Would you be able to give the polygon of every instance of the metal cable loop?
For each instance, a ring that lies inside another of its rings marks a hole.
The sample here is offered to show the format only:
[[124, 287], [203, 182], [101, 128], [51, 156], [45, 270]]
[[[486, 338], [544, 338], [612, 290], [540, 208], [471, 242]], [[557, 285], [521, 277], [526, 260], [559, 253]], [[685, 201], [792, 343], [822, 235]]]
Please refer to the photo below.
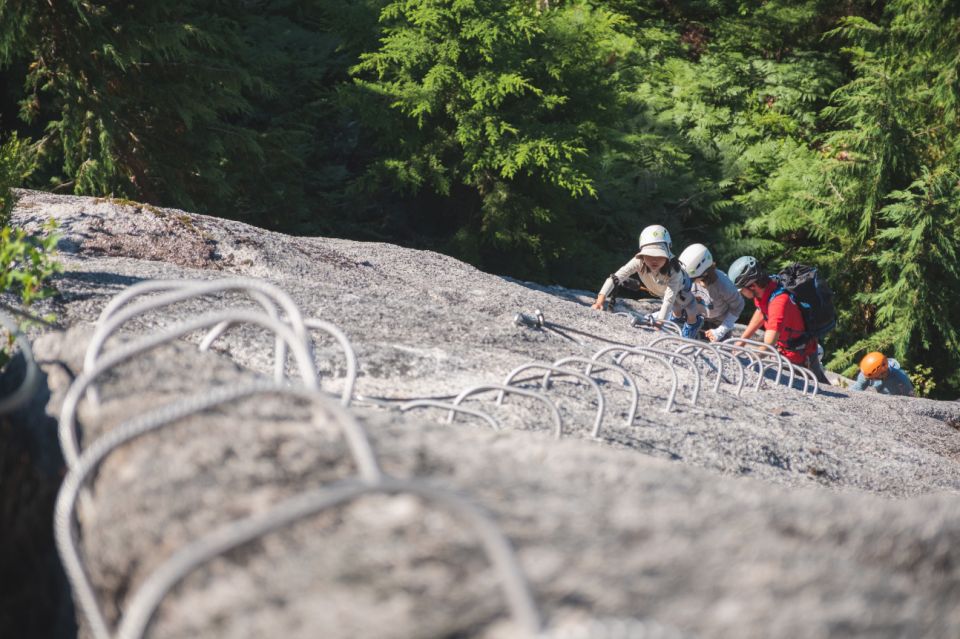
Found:
[[[149, 311], [193, 298], [231, 290], [260, 293], [275, 301], [285, 312], [295, 334], [309, 347], [309, 339], [302, 315], [290, 296], [280, 288], [262, 281], [245, 278], [231, 278], [227, 279], [198, 282], [170, 280], [161, 280], [141, 282], [129, 287], [110, 300], [101, 313], [86, 353], [84, 364], [85, 369], [93, 366], [107, 338], [121, 325], [132, 318]], [[123, 305], [136, 296], [155, 291], [169, 291], [165, 294], [153, 297], [123, 309]], [[286, 358], [286, 350], [281, 343], [276, 349], [281, 368]], [[269, 303], [264, 306], [269, 317], [274, 311]], [[121, 319], [107, 328], [107, 321]], [[275, 361], [275, 375], [278, 366]]]
[[701, 356], [704, 350], [709, 350], [717, 359], [716, 378], [713, 390], [714, 393], [719, 393], [719, 388], [723, 375], [723, 359], [717, 350], [710, 343], [681, 337], [669, 336], [665, 336], [656, 339], [651, 342], [650, 347], [655, 347], [660, 343], [666, 342], [682, 344], [674, 350], [683, 355], [683, 349], [695, 349], [693, 357], [700, 356], [712, 369], [712, 365], [706, 358]]
[[[59, 419], [58, 433], [65, 460], [69, 467], [75, 464], [79, 453], [78, 436], [75, 423], [77, 406], [86, 389], [103, 373], [139, 354], [157, 347], [197, 330], [210, 327], [224, 321], [240, 321], [257, 325], [273, 331], [289, 345], [298, 362], [306, 387], [316, 390], [320, 390], [313, 368], [312, 356], [303, 341], [299, 340], [290, 327], [259, 312], [235, 309], [216, 312], [188, 320], [171, 328], [164, 333], [152, 335], [127, 344], [102, 356], [92, 369], [84, 372], [73, 381], [65, 396]], [[109, 322], [120, 320], [115, 318]]]
[[791, 365], [804, 379], [804, 385], [802, 390], [802, 394], [805, 395], [812, 384], [813, 388], [811, 392], [811, 396], [816, 396], [819, 386], [815, 376], [810, 369], [800, 365], [791, 363]]
[[441, 490], [420, 482], [384, 478], [377, 484], [344, 483], [329, 488], [317, 489], [290, 498], [267, 511], [227, 525], [194, 541], [182, 548], [162, 565], [144, 582], [131, 599], [117, 633], [117, 639], [141, 639], [155, 612], [166, 595], [174, 586], [201, 565], [230, 550], [303, 519], [371, 494], [411, 494], [433, 503], [461, 518], [478, 534], [487, 554], [498, 573], [514, 622], [525, 635], [535, 638], [543, 629], [543, 623], [529, 586], [512, 547], [495, 522], [486, 512], [457, 494]]
[[[798, 372], [804, 377], [804, 386], [802, 392], [805, 395], [809, 386], [810, 377], [815, 377], [809, 370], [801, 366], [792, 363], [771, 345], [751, 339], [736, 338], [738, 341], [742, 341], [751, 344], [764, 346], [767, 350], [776, 355], [781, 367], [785, 362], [788, 367], [789, 373], [789, 377], [787, 384], [790, 388], [794, 388], [795, 373]], [[779, 373], [775, 382], [779, 384], [781, 378]], [[820, 388], [817, 383], [817, 390]]]
[[[151, 292], [189, 289], [194, 282], [189, 280], [152, 280], [139, 283], [126, 289], [111, 299], [102, 311], [97, 321], [98, 328], [104, 324], [128, 301]], [[278, 310], [269, 296], [256, 289], [241, 289], [262, 307], [269, 317], [280, 321]], [[274, 378], [279, 384], [285, 377], [284, 364], [286, 357], [286, 346], [283, 340], [277, 336], [275, 340]], [[210, 329], [199, 345], [199, 350], [206, 351], [221, 334], [231, 325], [225, 321]], [[90, 369], [95, 363], [103, 344], [102, 342], [96, 350], [91, 349], [92, 344], [89, 345], [85, 355], [84, 370]], [[87, 391], [87, 399], [95, 404], [99, 403], [99, 397], [96, 386], [92, 385]], [[109, 335], [103, 337], [105, 342]]]
[[[760, 382], [762, 382], [767, 370], [759, 354], [759, 351], [743, 346], [738, 346], [731, 341], [717, 342], [716, 346], [720, 351], [728, 353], [739, 361], [745, 372], [753, 367], [757, 372], [757, 382], [753, 390], [756, 392], [760, 390]], [[750, 363], [745, 366], [740, 359], [741, 354], [746, 357]]]
[[[576, 362], [585, 364], [589, 366], [612, 370], [621, 374], [625, 383], [630, 389], [632, 396], [632, 402], [627, 421], [628, 426], [632, 425], [637, 413], [639, 402], [639, 395], [638, 386], [633, 376], [624, 368], [615, 364], [604, 362], [599, 362], [585, 357], [577, 356], [569, 356], [553, 362], [553, 366], [561, 366], [568, 363]], [[549, 370], [544, 373], [544, 383], [549, 382], [551, 371]]]
[[761, 384], [764, 378], [766, 369], [756, 350], [736, 345], [729, 342], [720, 342], [715, 345], [720, 350], [729, 352], [735, 356], [739, 362], [739, 354], [745, 355], [750, 362], [749, 366], [743, 366], [744, 372], [750, 368], [755, 366], [757, 371], [757, 381], [752, 391], [758, 392]]
[[645, 357], [651, 354], [657, 354], [667, 358], [679, 360], [686, 364], [693, 374], [693, 383], [690, 401], [692, 405], [696, 406], [698, 400], [701, 381], [700, 372], [692, 358], [682, 354], [664, 349], [660, 349], [646, 346], [638, 346], [627, 350], [615, 359], [616, 363], [622, 365], [623, 360], [630, 355], [637, 354]]
[[[153, 280], [139, 283], [126, 289], [111, 299], [102, 311], [97, 321], [98, 326], [103, 323], [112, 316], [125, 304], [136, 297], [152, 292], [163, 291], [190, 290], [192, 284], [200, 283], [192, 280]], [[277, 309], [270, 298], [257, 290], [241, 289], [257, 302], [270, 317], [280, 319]], [[275, 375], [276, 382], [283, 381], [283, 371], [282, 362], [285, 356], [285, 348], [281, 340], [277, 340], [276, 347]], [[221, 324], [211, 329], [201, 342], [199, 347], [202, 351], [207, 349], [227, 328], [228, 324]]]
[[[597, 437], [603, 420], [605, 409], [605, 399], [599, 385], [591, 377], [579, 372], [554, 366], [550, 364], [531, 362], [517, 367], [506, 376], [503, 382], [503, 386], [509, 386], [516, 376], [521, 372], [535, 368], [544, 369], [548, 372], [574, 377], [585, 382], [595, 390], [597, 397], [597, 410], [593, 430], [593, 437]], [[498, 406], [502, 404], [505, 392], [501, 390], [497, 396], [496, 402]], [[541, 384], [545, 392], [549, 387], [549, 378], [545, 377]]]
[[[720, 356], [725, 358], [729, 361], [734, 363], [735, 367], [739, 374], [738, 379], [736, 384], [737, 388], [735, 395], [740, 398], [745, 381], [746, 375], [743, 362], [735, 355], [733, 353], [723, 349], [716, 345], [713, 345], [715, 352]], [[724, 377], [723, 381], [727, 381], [725, 377]]]
[[808, 368], [801, 366], [797, 366], [798, 370], [805, 375], [809, 375], [811, 381], [813, 386], [813, 389], [811, 393], [811, 397], [817, 396], [819, 391], [819, 381], [815, 374]]
[[[338, 407], [334, 401], [318, 391], [301, 387], [281, 385], [268, 381], [256, 381], [236, 387], [213, 389], [166, 406], [124, 422], [95, 440], [83, 451], [62, 482], [57, 498], [54, 515], [55, 540], [64, 568], [82, 612], [87, 620], [96, 639], [109, 639], [110, 633], [77, 545], [75, 534], [75, 514], [77, 502], [87, 479], [96, 471], [108, 455], [120, 447], [148, 433], [156, 431], [197, 413], [258, 394], [276, 394], [294, 397], [320, 404], [335, 417], [335, 423], [342, 431], [361, 478], [368, 483], [377, 483], [383, 476], [365, 431], [352, 414]], [[314, 411], [314, 421], [320, 413]]]
[[[782, 377], [783, 367], [783, 363], [785, 359], [774, 346], [760, 341], [738, 337], [730, 339], [740, 342], [756, 346], [759, 351], [768, 353], [777, 363], [777, 375], [774, 383], [779, 384]], [[792, 378], [791, 383], [792, 386]]]
[[[718, 395], [720, 385], [723, 378], [723, 360], [716, 351], [708, 347], [700, 346], [689, 344], [681, 344], [673, 349], [675, 353], [688, 356], [695, 362], [697, 357], [700, 357], [708, 367], [716, 373], [712, 392]], [[717, 364], [716, 368], [707, 358], [702, 356], [705, 350], [709, 350], [716, 356]]]
[[[672, 377], [672, 383], [671, 390], [668, 396], [664, 411], [669, 413], [674, 405], [679, 383], [677, 372], [673, 364], [668, 360], [660, 355], [650, 354], [651, 358], [665, 365], [671, 371]], [[591, 360], [599, 360], [604, 354], [615, 351], [629, 350], [633, 347], [615, 346], [608, 346], [600, 349], [591, 356]], [[588, 364], [585, 370], [585, 374], [589, 375], [592, 370], [592, 365]]]
[[[341, 398], [341, 403], [345, 406], [350, 406], [356, 382], [358, 365], [355, 350], [344, 332], [334, 324], [317, 318], [308, 317], [303, 320], [306, 328], [323, 331], [335, 339], [343, 351], [347, 362], [347, 371]], [[285, 379], [285, 369], [286, 349], [283, 340], [277, 339], [278, 346], [275, 356], [275, 377], [279, 383]], [[214, 342], [218, 338], [232, 326], [233, 322], [222, 322], [208, 333], [201, 342], [200, 347], [201, 352], [207, 350]], [[275, 307], [264, 305], [271, 310], [270, 316], [279, 319]], [[255, 297], [262, 294], [252, 290], [251, 297]]]
[[341, 402], [345, 407], [350, 405], [356, 382], [358, 367], [356, 353], [350, 341], [344, 332], [331, 322], [315, 318], [306, 318], [305, 323], [307, 328], [325, 332], [334, 338], [339, 344], [343, 351], [346, 358], [347, 366], [346, 377], [342, 394]]
[[[285, 378], [286, 346], [282, 339], [275, 338], [274, 357], [274, 379], [279, 383], [283, 382]], [[224, 322], [212, 328], [202, 340], [199, 345], [199, 350], [204, 352], [210, 349], [217, 339], [225, 333], [232, 325], [228, 322]], [[270, 318], [281, 320], [278, 310], [269, 298], [258, 291], [247, 291], [253, 300], [259, 303]]]
[[39, 384], [39, 369], [36, 363], [29, 340], [20, 331], [15, 319], [4, 312], [0, 312], [0, 324], [9, 331], [15, 342], [19, 347], [24, 359], [25, 369], [23, 380], [14, 392], [0, 399], [0, 414], [7, 414], [15, 411], [25, 404], [34, 396]]
[[486, 412], [459, 405], [455, 405], [448, 402], [426, 399], [407, 401], [398, 407], [398, 411], [405, 412], [414, 408], [423, 408], [428, 407], [445, 409], [445, 410], [458, 412], [474, 416], [484, 420], [495, 430], [502, 430], [501, 426], [497, 420]]
[[[453, 403], [457, 405], [461, 404], [466, 398], [473, 394], [495, 390], [521, 395], [535, 399], [547, 405], [553, 417], [555, 424], [554, 437], [559, 440], [562, 436], [562, 419], [556, 405], [548, 398], [542, 394], [527, 390], [499, 384], [484, 384], [471, 387], [464, 390], [454, 399]], [[448, 412], [447, 423], [453, 423], [454, 411], [452, 410]]]

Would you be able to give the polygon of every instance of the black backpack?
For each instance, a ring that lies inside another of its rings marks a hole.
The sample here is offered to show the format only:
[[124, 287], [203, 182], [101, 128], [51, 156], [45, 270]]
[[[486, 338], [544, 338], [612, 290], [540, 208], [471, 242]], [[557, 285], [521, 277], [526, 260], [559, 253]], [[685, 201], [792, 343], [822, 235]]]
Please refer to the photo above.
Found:
[[836, 313], [833, 301], [833, 293], [827, 281], [821, 276], [816, 267], [795, 263], [786, 267], [773, 277], [778, 283], [778, 288], [771, 296], [771, 300], [780, 293], [787, 293], [800, 309], [803, 318], [805, 329], [804, 333], [787, 341], [787, 345], [792, 349], [797, 350], [813, 338], [822, 339], [836, 324]]

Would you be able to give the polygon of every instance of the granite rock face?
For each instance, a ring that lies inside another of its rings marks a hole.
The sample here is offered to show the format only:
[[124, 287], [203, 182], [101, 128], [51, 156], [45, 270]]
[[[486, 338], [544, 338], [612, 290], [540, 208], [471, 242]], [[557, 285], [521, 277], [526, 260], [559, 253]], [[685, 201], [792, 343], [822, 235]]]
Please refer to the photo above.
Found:
[[[351, 411], [364, 427], [384, 472], [460, 493], [490, 512], [513, 545], [544, 617], [557, 633], [588, 619], [631, 618], [650, 625], [636, 636], [759, 637], [958, 636], [960, 620], [960, 404], [823, 389], [815, 398], [767, 379], [759, 392], [725, 383], [713, 392], [714, 371], [700, 360], [700, 399], [691, 404], [694, 376], [681, 366], [675, 410], [663, 412], [673, 373], [651, 360], [625, 359], [640, 388], [639, 415], [627, 425], [630, 393], [613, 372], [597, 373], [606, 405], [599, 439], [590, 437], [598, 407], [595, 391], [571, 377], [555, 378], [546, 394], [559, 408], [565, 437], [556, 442], [550, 413], [536, 401], [512, 395], [499, 407], [489, 394], [466, 401], [496, 417], [502, 431], [464, 415], [448, 426], [437, 409], [399, 413], [391, 400], [453, 396], [471, 385], [498, 383], [518, 365], [591, 355], [608, 342], [650, 345], [660, 334], [630, 327], [629, 317], [591, 311], [588, 294], [497, 277], [441, 255], [383, 244], [284, 236], [221, 219], [123, 202], [22, 191], [13, 222], [34, 229], [50, 217], [58, 219], [65, 270], [52, 309], [68, 329], [36, 337], [35, 351], [49, 373], [52, 415], [57, 415], [71, 377], [79, 373], [92, 325], [110, 298], [132, 284], [151, 279], [258, 278], [287, 291], [304, 314], [335, 323], [356, 348], [360, 370]], [[423, 500], [402, 496], [364, 498], [266, 536], [198, 568], [167, 596], [150, 626], [151, 636], [518, 637], [476, 534], [459, 519]], [[305, 402], [267, 393], [194, 415], [123, 446], [108, 458], [91, 483], [93, 497], [80, 508], [81, 548], [104, 613], [115, 624], [147, 576], [183, 544], [238, 518], [261, 513], [287, 498], [355, 476], [357, 469], [335, 420]], [[151, 409], [270, 376], [273, 366], [273, 335], [249, 326], [236, 326], [205, 352], [198, 351], [199, 332], [123, 363], [100, 380], [100, 405], [82, 402], [78, 414], [83, 445]], [[247, 296], [231, 293], [179, 303], [131, 320], [107, 350], [216, 308], [257, 307]], [[323, 390], [341, 393], [347, 362], [334, 341], [318, 331], [314, 356]], [[561, 330], [517, 326], [514, 316], [537, 309]], [[529, 379], [519, 387], [538, 391], [539, 380]], [[650, 302], [629, 302], [633, 309], [649, 309]]]

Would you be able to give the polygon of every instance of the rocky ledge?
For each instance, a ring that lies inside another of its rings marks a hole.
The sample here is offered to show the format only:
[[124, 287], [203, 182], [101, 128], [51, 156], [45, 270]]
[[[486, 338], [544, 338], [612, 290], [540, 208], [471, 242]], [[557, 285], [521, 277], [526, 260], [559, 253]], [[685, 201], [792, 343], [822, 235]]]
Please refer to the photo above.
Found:
[[[355, 350], [358, 372], [352, 390], [342, 346], [324, 330], [314, 331], [313, 364], [328, 400], [299, 399], [269, 387], [274, 369], [274, 334], [248, 324], [233, 327], [201, 351], [202, 330], [124, 360], [97, 380], [97, 397], [80, 400], [77, 431], [83, 451], [145, 416], [222, 395], [231, 399], [204, 410], [186, 411], [169, 425], [118, 445], [89, 476], [77, 509], [77, 545], [101, 615], [111, 629], [138, 613], [143, 588], [179, 551], [238, 521], [252, 521], [306, 496], [363, 492], [371, 474], [343, 429], [359, 426], [383, 475], [478, 506], [509, 543], [531, 598], [526, 608], [500, 558], [493, 567], [473, 519], [431, 495], [370, 495], [343, 502], [244, 543], [188, 571], [149, 618], [149, 637], [429, 637], [600, 636], [801, 637], [949, 637], [960, 631], [960, 404], [821, 388], [816, 395], [768, 378], [756, 392], [750, 371], [741, 390], [731, 364], [716, 387], [716, 359], [693, 359], [701, 383], [695, 402], [694, 371], [632, 356], [622, 362], [636, 382], [640, 402], [631, 422], [632, 392], [615, 370], [597, 371], [598, 388], [574, 376], [558, 378], [545, 391], [530, 374], [516, 387], [549, 397], [557, 415], [540, 399], [513, 394], [499, 407], [491, 394], [474, 396], [463, 405], [488, 412], [499, 428], [468, 414], [447, 425], [442, 409], [396, 410], [402, 399], [449, 399], [474, 384], [500, 384], [512, 369], [529, 362], [548, 364], [569, 356], [589, 357], [610, 343], [649, 346], [664, 334], [631, 327], [630, 317], [592, 311], [583, 292], [519, 282], [478, 271], [447, 256], [384, 244], [285, 236], [234, 222], [127, 202], [21, 191], [13, 223], [35, 230], [51, 216], [59, 222], [64, 270], [51, 308], [65, 329], [35, 336], [34, 349], [50, 388], [47, 429], [56, 428], [70, 383], [81, 375], [94, 324], [114, 295], [146, 281], [249, 278], [284, 290], [304, 315], [339, 326]], [[103, 347], [107, 355], [207, 312], [260, 306], [241, 290], [188, 299], [132, 318]], [[518, 311], [532, 318], [541, 310], [545, 325], [515, 323]], [[305, 377], [292, 359], [285, 373], [297, 385]], [[671, 411], [666, 411], [674, 369], [679, 387]], [[335, 405], [346, 386], [353, 401], [345, 411]], [[598, 389], [606, 404], [598, 430]], [[92, 629], [81, 614], [82, 633]]]

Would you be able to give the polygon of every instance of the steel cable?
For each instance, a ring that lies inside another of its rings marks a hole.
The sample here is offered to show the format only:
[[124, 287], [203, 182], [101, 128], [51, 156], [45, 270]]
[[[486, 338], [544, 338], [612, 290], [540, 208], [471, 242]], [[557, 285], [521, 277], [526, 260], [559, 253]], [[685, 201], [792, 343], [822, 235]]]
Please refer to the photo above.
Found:
[[[577, 356], [569, 356], [553, 362], [553, 366], [562, 366], [563, 364], [576, 362], [603, 369], [612, 370], [621, 374], [626, 384], [630, 389], [632, 394], [632, 402], [627, 421], [628, 426], [632, 425], [637, 413], [639, 401], [639, 394], [637, 382], [630, 373], [622, 367], [615, 364], [604, 362], [599, 362], [585, 357]], [[548, 383], [551, 375], [551, 370], [547, 370], [544, 374], [544, 384]]]
[[492, 518], [465, 498], [454, 493], [438, 489], [421, 482], [385, 478], [376, 484], [345, 483], [327, 488], [315, 489], [287, 499], [270, 510], [224, 526], [188, 544], [170, 558], [141, 585], [130, 601], [117, 633], [117, 639], [141, 639], [156, 610], [168, 592], [180, 581], [201, 565], [222, 554], [267, 534], [324, 511], [372, 494], [412, 494], [437, 505], [461, 518], [478, 534], [486, 552], [501, 579], [501, 584], [515, 623], [528, 637], [537, 637], [543, 631], [543, 623], [528, 583], [511, 545]]
[[275, 382], [259, 381], [236, 387], [211, 389], [202, 394], [181, 400], [125, 422], [96, 439], [82, 452], [65, 477], [58, 492], [54, 516], [55, 539], [63, 565], [81, 610], [89, 623], [95, 639], [109, 639], [110, 633], [76, 544], [74, 529], [76, 503], [87, 478], [96, 470], [107, 456], [119, 447], [139, 437], [167, 426], [192, 415], [257, 394], [271, 393], [292, 396], [320, 404], [335, 416], [335, 422], [342, 430], [361, 477], [369, 484], [380, 480], [382, 474], [365, 431], [353, 416], [315, 389], [279, 385]]
[[[456, 405], [461, 404], [465, 399], [473, 394], [495, 390], [521, 395], [538, 400], [545, 404], [550, 411], [554, 419], [555, 425], [555, 439], [561, 439], [563, 430], [562, 425], [562, 419], [556, 406], [550, 399], [539, 393], [511, 386], [507, 386], [500, 384], [482, 384], [467, 388], [457, 395], [453, 402]], [[450, 410], [448, 414], [447, 423], [453, 423], [454, 411]]]
[[[549, 372], [551, 371], [559, 375], [565, 375], [577, 378], [591, 386], [596, 391], [598, 407], [593, 430], [594, 438], [599, 431], [603, 420], [605, 408], [605, 400], [602, 392], [597, 382], [585, 374], [543, 363], [531, 362], [520, 366], [508, 373], [503, 382], [503, 386], [509, 386], [515, 377], [521, 372], [535, 368], [544, 369]], [[501, 390], [497, 396], [496, 402], [498, 406], [502, 405], [505, 392]], [[549, 386], [549, 378], [545, 377], [541, 384], [545, 392]]]
[[[305, 343], [298, 338], [290, 327], [261, 313], [237, 309], [228, 311], [221, 311], [188, 320], [169, 329], [163, 333], [145, 337], [111, 351], [100, 358], [91, 370], [85, 371], [73, 381], [65, 397], [59, 419], [58, 433], [65, 460], [68, 466], [75, 464], [79, 453], [78, 437], [75, 420], [77, 406], [86, 389], [103, 373], [139, 354], [150, 350], [197, 330], [210, 327], [224, 321], [241, 321], [258, 325], [273, 331], [289, 345], [297, 360], [306, 386], [312, 389], [319, 389], [313, 367], [313, 361]], [[109, 322], [117, 321], [116, 317]]]

